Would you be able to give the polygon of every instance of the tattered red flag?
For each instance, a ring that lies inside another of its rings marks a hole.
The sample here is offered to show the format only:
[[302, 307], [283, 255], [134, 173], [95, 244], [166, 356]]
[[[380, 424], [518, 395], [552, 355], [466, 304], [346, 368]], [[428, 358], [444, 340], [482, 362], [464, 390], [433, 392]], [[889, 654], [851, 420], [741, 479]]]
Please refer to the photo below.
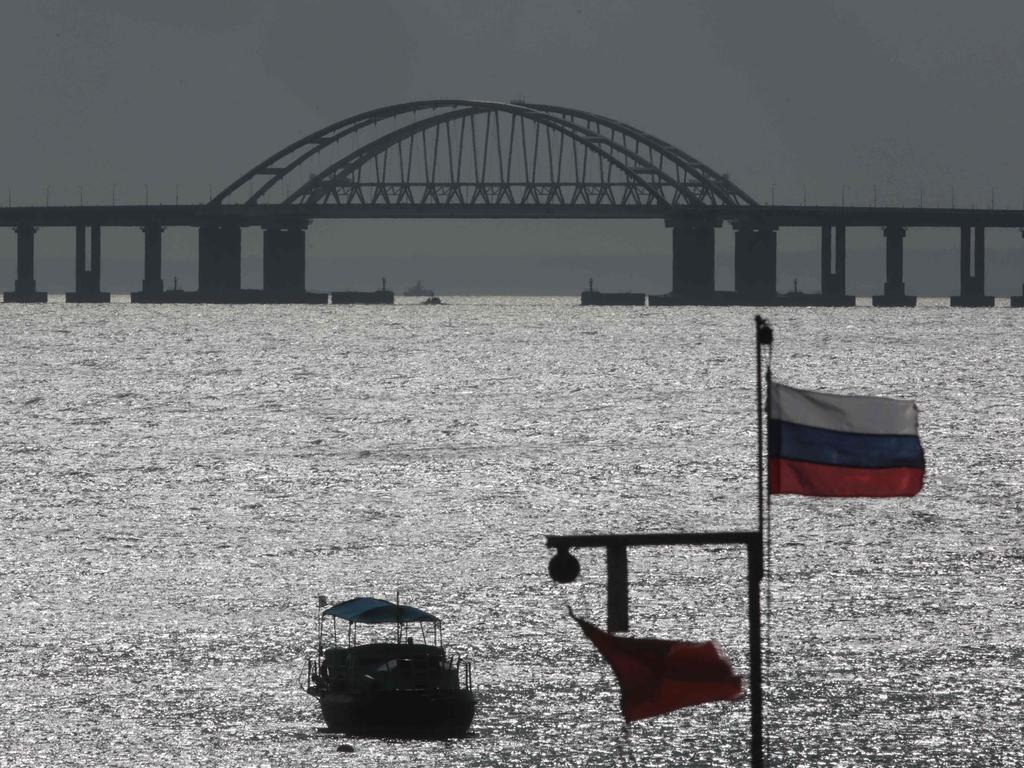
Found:
[[667, 713], [678, 708], [716, 701], [737, 699], [743, 695], [742, 682], [717, 644], [713, 642], [688, 642], [614, 636], [573, 615], [586, 635], [611, 666], [620, 684], [622, 714], [627, 721], [634, 721]]

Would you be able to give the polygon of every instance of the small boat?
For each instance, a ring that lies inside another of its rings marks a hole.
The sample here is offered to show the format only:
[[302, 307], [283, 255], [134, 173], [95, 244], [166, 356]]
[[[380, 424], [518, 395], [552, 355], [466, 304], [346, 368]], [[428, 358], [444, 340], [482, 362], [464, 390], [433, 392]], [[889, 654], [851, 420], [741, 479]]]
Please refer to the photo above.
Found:
[[443, 303], [441, 299], [435, 296], [431, 296], [423, 301], [422, 304], [427, 305], [440, 305]]
[[433, 297], [434, 293], [432, 290], [425, 288], [419, 280], [418, 280], [415, 285], [405, 290], [403, 295], [407, 297]]
[[[440, 619], [418, 608], [369, 597], [358, 597], [326, 607], [327, 601], [320, 596], [317, 657], [308, 659], [306, 691], [318, 699], [328, 729], [354, 735], [423, 738], [445, 738], [466, 735], [474, 716], [476, 700], [472, 685], [472, 672], [469, 660], [447, 652], [443, 646]], [[357, 625], [379, 625], [393, 625], [395, 631], [384, 641], [356, 643]], [[338, 619], [348, 622], [346, 637], [339, 643]]]

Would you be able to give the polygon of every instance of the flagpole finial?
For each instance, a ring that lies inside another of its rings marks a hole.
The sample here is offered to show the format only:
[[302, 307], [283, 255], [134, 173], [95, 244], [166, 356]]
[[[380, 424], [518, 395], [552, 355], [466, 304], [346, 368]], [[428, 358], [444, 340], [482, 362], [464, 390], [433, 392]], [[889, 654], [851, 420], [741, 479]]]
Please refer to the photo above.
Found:
[[755, 315], [755, 320], [757, 332], [757, 341], [759, 345], [771, 346], [773, 342], [773, 331], [771, 326], [767, 321], [759, 315]]

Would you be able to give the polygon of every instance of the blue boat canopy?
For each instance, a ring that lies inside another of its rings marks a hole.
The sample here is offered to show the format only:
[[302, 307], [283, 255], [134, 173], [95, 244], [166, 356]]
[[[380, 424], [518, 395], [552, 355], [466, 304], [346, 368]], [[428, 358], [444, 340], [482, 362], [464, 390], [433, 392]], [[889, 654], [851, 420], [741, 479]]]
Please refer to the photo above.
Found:
[[359, 597], [336, 604], [323, 611], [323, 616], [332, 616], [356, 623], [376, 624], [389, 623], [428, 622], [437, 623], [441, 620], [422, 610], [409, 605], [397, 605], [389, 601], [375, 598]]

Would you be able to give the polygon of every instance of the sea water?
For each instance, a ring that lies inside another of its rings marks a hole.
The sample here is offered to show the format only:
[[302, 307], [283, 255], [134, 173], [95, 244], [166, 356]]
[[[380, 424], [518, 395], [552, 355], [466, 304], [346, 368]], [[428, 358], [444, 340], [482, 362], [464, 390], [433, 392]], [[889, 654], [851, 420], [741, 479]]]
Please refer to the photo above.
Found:
[[[568, 607], [602, 625], [606, 600], [604, 553], [580, 550], [581, 577], [566, 587], [548, 579], [545, 533], [748, 530], [757, 526], [754, 311], [743, 308], [582, 308], [574, 298], [454, 298], [435, 308], [402, 299], [394, 306], [2, 305], [0, 462], [0, 766], [43, 766], [743, 766], [749, 758], [749, 701], [714, 703], [623, 726], [614, 676], [568, 616]], [[912, 500], [773, 498], [766, 609], [766, 731], [772, 766], [1022, 766], [1024, 538], [1021, 423], [1024, 311], [930, 307], [911, 309], [772, 309], [774, 377], [794, 386], [915, 399], [928, 466], [924, 491]], [[443, 617], [447, 645], [471, 657], [479, 706], [470, 738], [435, 742], [359, 739], [323, 733], [317, 701], [303, 692], [306, 659], [314, 650], [317, 594], [339, 600], [361, 595], [400, 599]], [[718, 641], [742, 675], [748, 675], [745, 561], [741, 548], [630, 550], [630, 620], [635, 636]]]

